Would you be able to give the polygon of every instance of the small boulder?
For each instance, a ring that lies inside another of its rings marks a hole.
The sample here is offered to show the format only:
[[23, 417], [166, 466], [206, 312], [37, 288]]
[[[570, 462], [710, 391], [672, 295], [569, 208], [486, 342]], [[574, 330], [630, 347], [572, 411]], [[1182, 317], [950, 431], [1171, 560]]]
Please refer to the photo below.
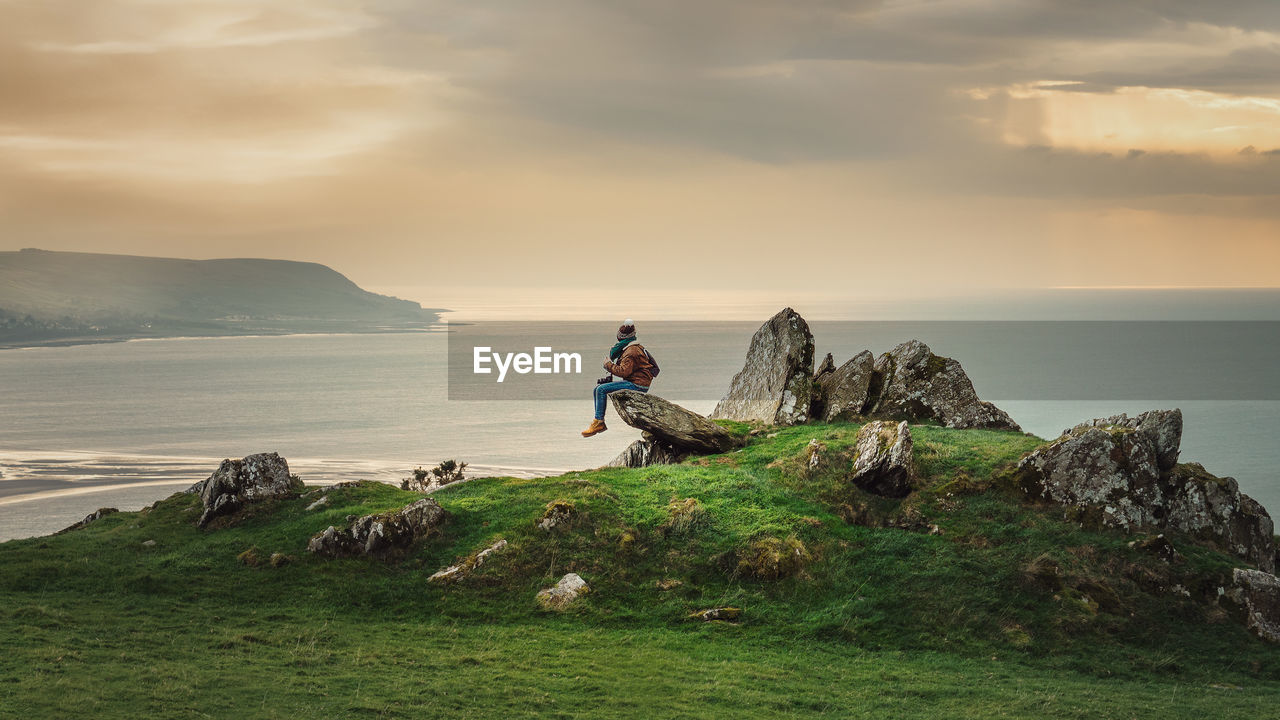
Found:
[[1007, 414], [990, 403], [979, 399], [969, 378], [957, 360], [936, 355], [920, 340], [913, 340], [903, 343], [877, 358], [874, 365], [873, 392], [878, 394], [871, 412], [875, 417], [916, 420], [934, 420], [949, 428], [969, 428], [1015, 430], [1021, 429]]
[[625, 390], [613, 393], [609, 396], [617, 413], [627, 424], [646, 432], [655, 439], [666, 443], [674, 448], [688, 453], [709, 454], [726, 452], [739, 446], [738, 441], [723, 428], [704, 417], [660, 397], [642, 392]]
[[539, 591], [536, 596], [536, 600], [542, 609], [557, 611], [564, 610], [580, 597], [590, 591], [589, 585], [578, 575], [574, 573], [568, 573], [561, 578], [555, 586]]
[[204, 511], [198, 521], [198, 526], [204, 527], [214, 518], [234, 512], [242, 507], [245, 503], [269, 498], [287, 496], [301, 486], [290, 475], [288, 465], [284, 458], [273, 452], [249, 455], [239, 460], [225, 459], [209, 478], [192, 486], [187, 492], [198, 494], [204, 507]]
[[862, 351], [841, 366], [815, 378], [818, 386], [815, 398], [814, 417], [830, 422], [852, 420], [864, 414], [869, 401], [875, 361], [871, 351]]
[[1245, 626], [1261, 638], [1268, 641], [1280, 643], [1280, 578], [1263, 571], [1237, 568], [1233, 572], [1233, 585], [1226, 598], [1243, 611]]
[[1170, 564], [1183, 563], [1185, 559], [1162, 533], [1154, 536], [1129, 542], [1129, 547], [1148, 553]]
[[306, 507], [306, 511], [314, 511], [322, 508], [328, 505], [329, 499], [327, 495], [324, 495]]
[[808, 325], [800, 315], [788, 307], [779, 312], [757, 330], [751, 341], [743, 369], [735, 375], [728, 391], [715, 407], [711, 417], [741, 421], [757, 421], [771, 425], [792, 425], [808, 421], [813, 379], [813, 337]]
[[850, 481], [859, 488], [871, 493], [888, 497], [903, 497], [910, 493], [914, 478], [912, 437], [906, 422], [873, 421], [863, 426], [857, 435], [853, 471]]
[[407, 549], [415, 540], [435, 532], [451, 516], [433, 498], [423, 498], [397, 510], [363, 516], [355, 519], [346, 531], [339, 530], [332, 526], [312, 537], [308, 544], [308, 551], [330, 557], [357, 555], [383, 555]]

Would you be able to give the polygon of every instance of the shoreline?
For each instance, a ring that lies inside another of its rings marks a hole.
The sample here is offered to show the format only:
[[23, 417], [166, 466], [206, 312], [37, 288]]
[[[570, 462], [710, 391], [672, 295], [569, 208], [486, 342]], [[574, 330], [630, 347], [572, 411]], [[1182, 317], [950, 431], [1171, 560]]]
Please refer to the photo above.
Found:
[[0, 340], [0, 351], [30, 349], [86, 346], [145, 341], [271, 337], [366, 335], [432, 333], [443, 332], [446, 325], [445, 321], [438, 319], [421, 325], [398, 327], [386, 327], [366, 330], [348, 329], [337, 331], [311, 330], [282, 330], [277, 332], [262, 330], [241, 333], [233, 332], [210, 334], [183, 334], [165, 335], [125, 334], [90, 337], [62, 337], [43, 340]]
[[[46, 536], [67, 527], [100, 508], [113, 507], [122, 511], [135, 511], [185, 489], [209, 476], [221, 462], [221, 458], [128, 455], [83, 451], [0, 451], [0, 544], [9, 540]], [[410, 462], [327, 458], [296, 458], [290, 462], [290, 472], [299, 475], [309, 488], [327, 486], [346, 481], [370, 480], [396, 486], [416, 465]], [[472, 464], [463, 482], [486, 477], [536, 478], [560, 475], [570, 469], [535, 468]]]

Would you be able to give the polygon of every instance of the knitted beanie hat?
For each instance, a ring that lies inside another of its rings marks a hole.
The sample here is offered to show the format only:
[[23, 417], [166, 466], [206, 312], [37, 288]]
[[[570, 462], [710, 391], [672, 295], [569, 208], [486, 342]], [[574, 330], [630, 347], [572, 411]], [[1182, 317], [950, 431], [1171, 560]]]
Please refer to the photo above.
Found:
[[618, 330], [617, 337], [618, 341], [629, 339], [635, 340], [636, 336], [636, 330], [633, 319], [627, 318], [619, 328]]

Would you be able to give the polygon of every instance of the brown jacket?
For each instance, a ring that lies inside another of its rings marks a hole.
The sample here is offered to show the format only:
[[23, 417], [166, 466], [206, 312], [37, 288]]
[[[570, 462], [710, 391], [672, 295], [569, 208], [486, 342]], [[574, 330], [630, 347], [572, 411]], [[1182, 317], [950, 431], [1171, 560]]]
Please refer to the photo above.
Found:
[[653, 379], [652, 371], [653, 367], [644, 351], [643, 346], [633, 342], [624, 349], [617, 363], [606, 361], [603, 368], [622, 379], [644, 387], [649, 387]]

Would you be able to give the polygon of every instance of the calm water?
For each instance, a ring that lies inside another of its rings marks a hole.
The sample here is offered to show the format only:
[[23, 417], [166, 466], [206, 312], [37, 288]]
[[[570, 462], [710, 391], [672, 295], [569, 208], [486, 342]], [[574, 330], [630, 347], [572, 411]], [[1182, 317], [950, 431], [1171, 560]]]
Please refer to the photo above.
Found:
[[[639, 435], [611, 417], [610, 432], [586, 441], [577, 434], [590, 418], [589, 393], [595, 371], [584, 373], [583, 400], [451, 402], [446, 399], [446, 338], [443, 332], [387, 335], [339, 335], [167, 340], [0, 351], [0, 540], [56, 531], [103, 505], [133, 510], [207, 476], [221, 458], [277, 450], [308, 483], [356, 479], [396, 480], [414, 467], [452, 458], [468, 461], [482, 474], [537, 473], [600, 466]], [[1029, 431], [1049, 438], [1076, 422], [1112, 412], [1179, 406], [1187, 416], [1182, 459], [1201, 462], [1218, 474], [1236, 476], [1244, 489], [1270, 508], [1280, 508], [1280, 487], [1273, 469], [1279, 465], [1280, 403], [1158, 400], [1125, 402], [1001, 400], [992, 397]], [[672, 389], [690, 385], [681, 368], [694, 367], [716, 390], [698, 398], [668, 398], [706, 413], [740, 365], [750, 328], [663, 343], [664, 378]], [[820, 352], [834, 351], [840, 360], [862, 346], [856, 338], [824, 337], [816, 325]], [[982, 378], [1002, 371], [966, 363], [984, 397]], [[966, 361], [963, 348], [935, 348]]]

